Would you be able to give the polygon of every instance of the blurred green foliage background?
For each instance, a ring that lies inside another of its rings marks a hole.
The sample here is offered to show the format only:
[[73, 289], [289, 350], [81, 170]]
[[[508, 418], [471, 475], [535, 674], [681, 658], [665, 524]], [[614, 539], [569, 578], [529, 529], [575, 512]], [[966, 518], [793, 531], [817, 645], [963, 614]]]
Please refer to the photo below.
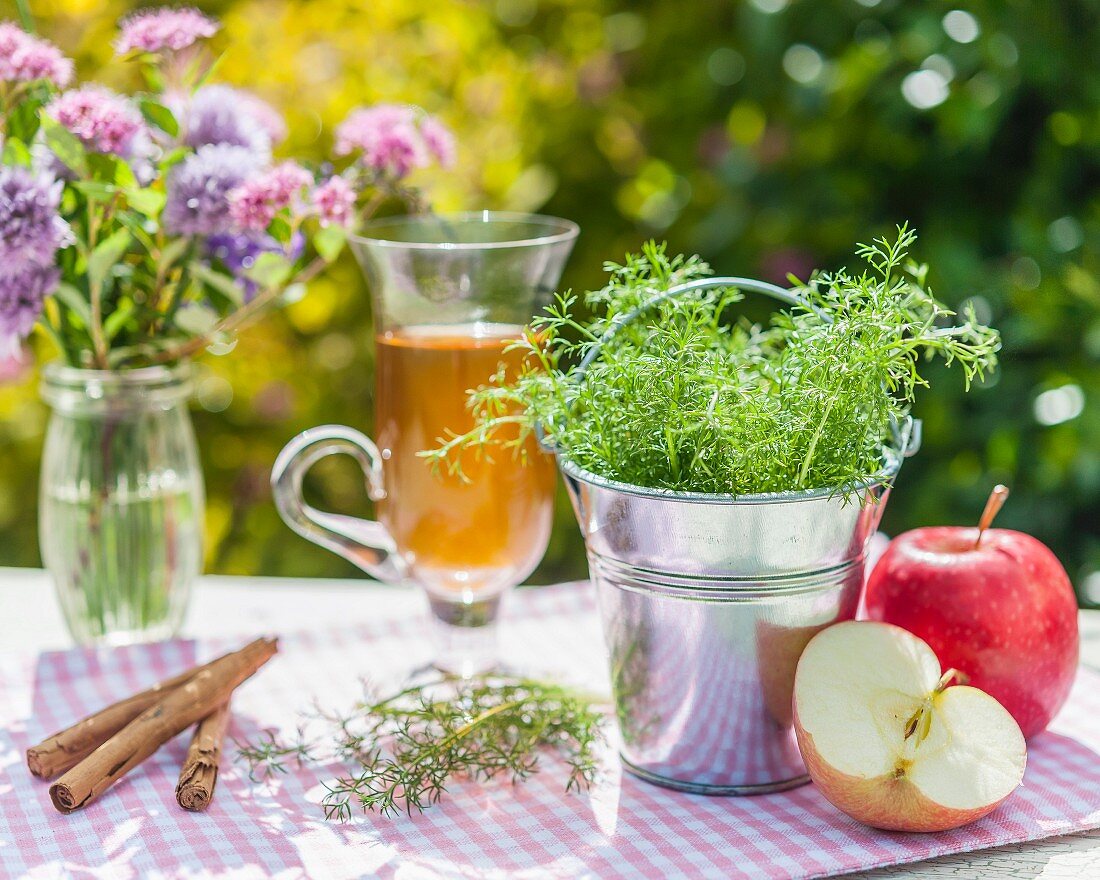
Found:
[[[993, 380], [964, 397], [961, 376], [937, 371], [916, 409], [925, 426], [923, 451], [904, 468], [884, 521], [889, 532], [931, 523], [973, 523], [993, 482], [1009, 483], [1014, 493], [997, 524], [1030, 531], [1060, 554], [1084, 601], [1100, 601], [1100, 127], [1099, 5], [1091, 0], [949, 3], [894, 0], [635, 0], [230, 0], [198, 4], [224, 20], [222, 78], [254, 89], [284, 110], [292, 129], [285, 153], [321, 157], [330, 145], [332, 128], [352, 106], [382, 100], [411, 101], [441, 115], [456, 131], [461, 146], [458, 169], [421, 177], [439, 209], [487, 207], [545, 211], [578, 220], [584, 231], [562, 284], [580, 288], [601, 284], [601, 264], [655, 235], [674, 249], [701, 253], [720, 272], [775, 279], [850, 262], [854, 244], [908, 219], [922, 233], [916, 256], [930, 264], [933, 290], [953, 307], [968, 302], [1005, 334], [1002, 370]], [[274, 512], [267, 485], [270, 464], [285, 441], [302, 428], [330, 421], [371, 429], [372, 339], [369, 300], [354, 264], [347, 260], [312, 287], [307, 297], [246, 333], [231, 356], [201, 360], [195, 416], [208, 486], [208, 571], [238, 574], [353, 575], [352, 566], [290, 534]], [[0, 391], [0, 565], [38, 565], [35, 508], [38, 459], [47, 414], [30, 373], [9, 377]], [[125, 86], [131, 73], [110, 58], [115, 22], [130, 6], [122, 0], [30, 0], [41, 30], [77, 58], [81, 74]], [[365, 513], [368, 505], [351, 463], [325, 462], [310, 487], [315, 504]], [[583, 575], [583, 547], [563, 498], [554, 540], [536, 582]], [[2, 17], [15, 16], [12, 0], [0, 0]]]

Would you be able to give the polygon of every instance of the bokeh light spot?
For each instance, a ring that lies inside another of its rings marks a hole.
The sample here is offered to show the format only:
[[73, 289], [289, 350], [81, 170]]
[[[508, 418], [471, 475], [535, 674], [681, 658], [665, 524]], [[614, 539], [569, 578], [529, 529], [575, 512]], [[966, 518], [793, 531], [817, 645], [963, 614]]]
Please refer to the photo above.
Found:
[[988, 325], [992, 322], [993, 316], [993, 310], [988, 300], [984, 297], [980, 295], [974, 295], [964, 300], [961, 304], [959, 309], [960, 313], [965, 315], [971, 309], [975, 318], [981, 324]]
[[1013, 67], [1019, 60], [1019, 52], [1015, 42], [1005, 34], [999, 33], [993, 35], [989, 40], [989, 50], [994, 60], [1003, 67]]
[[794, 81], [804, 84], [812, 83], [820, 76], [824, 68], [824, 62], [820, 53], [812, 47], [805, 44], [794, 44], [787, 49], [783, 57], [782, 64], [785, 71]]
[[963, 10], [955, 9], [945, 14], [942, 21], [942, 25], [946, 34], [953, 40], [959, 43], [966, 44], [970, 43], [977, 39], [981, 32], [980, 26], [976, 18], [970, 13]]
[[1033, 408], [1035, 420], [1043, 426], [1053, 426], [1077, 418], [1084, 410], [1085, 398], [1084, 393], [1078, 384], [1067, 384], [1056, 388], [1044, 391], [1036, 397]]
[[717, 84], [726, 86], [735, 84], [743, 78], [746, 70], [746, 63], [744, 57], [734, 49], [727, 47], [719, 47], [710, 54], [706, 63], [707, 74]]
[[514, 27], [521, 27], [530, 23], [536, 14], [538, 6], [537, 0], [497, 0], [494, 7], [497, 18], [504, 25]]
[[1084, 578], [1082, 585], [1082, 592], [1086, 601], [1094, 604], [1100, 604], [1100, 571], [1093, 571]]
[[200, 379], [196, 385], [196, 398], [200, 406], [206, 411], [215, 413], [224, 411], [229, 407], [233, 399], [233, 387], [229, 381], [222, 376], [211, 374], [207, 374]]
[[766, 127], [766, 117], [762, 109], [753, 102], [741, 101], [732, 108], [727, 119], [727, 129], [732, 141], [746, 145], [752, 145], [759, 141], [763, 135]]
[[1001, 94], [1000, 86], [995, 78], [988, 73], [983, 71], [974, 75], [966, 85], [966, 89], [975, 102], [981, 107], [989, 107], [997, 101]]
[[314, 357], [323, 368], [330, 371], [336, 371], [346, 368], [353, 363], [356, 352], [354, 342], [347, 334], [339, 332], [331, 332], [322, 337], [315, 347]]
[[907, 102], [917, 109], [931, 109], [944, 102], [949, 94], [948, 80], [939, 71], [928, 69], [922, 69], [906, 76], [902, 83], [901, 89], [903, 96]]
[[1042, 274], [1038, 263], [1030, 257], [1024, 256], [1014, 261], [1011, 271], [1013, 280], [1018, 287], [1025, 290], [1035, 290], [1041, 282]]
[[776, 14], [786, 9], [791, 0], [750, 0], [751, 4], [760, 11], [766, 14]]
[[1084, 242], [1084, 234], [1080, 224], [1074, 217], [1066, 215], [1053, 221], [1049, 226], [1047, 232], [1051, 246], [1056, 252], [1064, 253], [1074, 250]]
[[626, 52], [638, 48], [644, 43], [646, 35], [646, 23], [643, 17], [635, 13], [623, 12], [608, 16], [604, 21], [604, 32], [609, 48], [617, 52]]
[[1062, 146], [1072, 146], [1080, 141], [1082, 133], [1080, 121], [1072, 114], [1062, 111], [1054, 112], [1049, 118], [1048, 125], [1056, 142]]
[[954, 66], [945, 56], [938, 54], [932, 54], [925, 59], [921, 66], [923, 70], [931, 70], [940, 74], [948, 84], [955, 78], [955, 70]]

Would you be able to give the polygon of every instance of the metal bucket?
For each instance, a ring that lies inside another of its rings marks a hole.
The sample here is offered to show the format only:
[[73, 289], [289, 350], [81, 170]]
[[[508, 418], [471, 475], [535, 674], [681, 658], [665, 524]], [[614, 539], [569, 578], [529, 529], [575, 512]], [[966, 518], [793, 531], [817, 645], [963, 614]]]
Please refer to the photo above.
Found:
[[[863, 584], [866, 547], [875, 531], [903, 457], [914, 453], [919, 442], [917, 424], [910, 420], [896, 429], [894, 447], [884, 450], [884, 469], [878, 478], [843, 495], [834, 489], [742, 496], [674, 492], [614, 482], [584, 470], [559, 454], [559, 462], [583, 536], [603, 622], [625, 767], [639, 777], [669, 787], [704, 794], [752, 794], [783, 790], [809, 781], [791, 729], [794, 669], [805, 645], [820, 629], [855, 616]], [[794, 293], [745, 279], [711, 279], [662, 294], [718, 285], [760, 291], [791, 302]]]

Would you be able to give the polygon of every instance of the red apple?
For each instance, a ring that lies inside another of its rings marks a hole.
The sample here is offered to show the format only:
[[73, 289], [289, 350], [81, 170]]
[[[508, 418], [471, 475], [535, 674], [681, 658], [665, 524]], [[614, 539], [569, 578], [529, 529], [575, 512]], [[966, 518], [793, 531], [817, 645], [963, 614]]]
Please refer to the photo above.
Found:
[[979, 528], [936, 527], [913, 530], [895, 538], [870, 575], [866, 589], [866, 611], [869, 618], [899, 625], [929, 643], [944, 668], [954, 668], [966, 675], [970, 684], [994, 697], [1011, 713], [1027, 738], [1043, 731], [1066, 700], [1075, 675], [1079, 656], [1078, 612], [1074, 592], [1062, 564], [1046, 546], [1026, 533], [986, 528], [1008, 492], [1003, 486], [995, 488]]

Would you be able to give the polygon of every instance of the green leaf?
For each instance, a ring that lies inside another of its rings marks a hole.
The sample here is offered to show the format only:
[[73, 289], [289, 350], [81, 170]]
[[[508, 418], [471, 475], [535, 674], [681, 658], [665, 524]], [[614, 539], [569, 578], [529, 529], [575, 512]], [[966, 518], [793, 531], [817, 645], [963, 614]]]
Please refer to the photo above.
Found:
[[287, 258], [281, 254], [267, 252], [259, 255], [256, 260], [254, 265], [244, 273], [247, 278], [254, 281], [262, 288], [278, 288], [286, 282], [290, 275], [292, 267]]
[[126, 164], [113, 155], [98, 153], [90, 153], [86, 157], [89, 173], [94, 181], [111, 184], [116, 183], [117, 166]]
[[109, 343], [114, 338], [132, 316], [135, 311], [135, 304], [131, 301], [127, 300], [120, 304], [104, 321], [103, 328], [106, 339]]
[[37, 96], [30, 96], [21, 101], [10, 113], [7, 120], [7, 133], [9, 137], [17, 138], [27, 144], [31, 143], [40, 126], [40, 116], [39, 112], [44, 103], [44, 98]]
[[138, 62], [142, 77], [147, 87], [156, 94], [164, 91], [166, 86], [159, 62], [159, 58], [156, 54], [134, 51], [123, 57], [124, 61], [134, 60]]
[[57, 299], [71, 310], [75, 315], [79, 317], [85, 326], [91, 326], [91, 310], [90, 303], [82, 292], [69, 283], [61, 282], [54, 294]]
[[164, 154], [159, 164], [162, 172], [166, 171], [183, 160], [193, 152], [189, 147], [178, 147]]
[[94, 284], [102, 284], [111, 270], [119, 261], [126, 252], [132, 243], [133, 237], [130, 231], [124, 227], [117, 230], [97, 244], [88, 259], [87, 271], [90, 282]]
[[281, 244], [286, 245], [290, 242], [293, 232], [292, 228], [285, 215], [281, 214], [275, 216], [268, 227], [268, 233]]
[[136, 211], [150, 218], [157, 219], [166, 201], [166, 193], [148, 188], [127, 188], [125, 193], [128, 204]]
[[119, 187], [124, 189], [137, 188], [139, 184], [134, 173], [132, 168], [128, 162], [120, 160], [116, 163], [114, 181]]
[[155, 244], [150, 234], [149, 226], [152, 224], [141, 214], [133, 211], [125, 210], [118, 210], [113, 215], [115, 220], [127, 228], [146, 251], [151, 254], [154, 249]]
[[47, 147], [66, 167], [81, 176], [87, 176], [89, 171], [86, 151], [81, 141], [57, 121], [48, 116], [42, 115], [40, 127]]
[[5, 165], [19, 165], [25, 167], [30, 167], [32, 163], [32, 159], [30, 151], [24, 142], [16, 137], [10, 137], [3, 143], [2, 162]]
[[186, 303], [177, 310], [174, 320], [175, 325], [182, 330], [194, 336], [202, 336], [210, 332], [216, 326], [218, 319], [217, 313], [208, 306], [197, 303]]
[[166, 270], [180, 258], [184, 254], [191, 243], [190, 239], [186, 237], [181, 237], [170, 240], [161, 250], [159, 261], [162, 268]]
[[89, 201], [104, 202], [110, 202], [118, 193], [118, 188], [112, 184], [91, 180], [84, 180], [71, 183], [72, 188], [84, 194]]
[[162, 104], [149, 97], [140, 97], [138, 103], [142, 114], [149, 123], [171, 137], [176, 137], [179, 133], [179, 125], [172, 111]]
[[192, 261], [188, 266], [188, 270], [194, 277], [224, 296], [234, 305], [243, 305], [243, 291], [240, 285], [228, 276], [217, 271], [199, 261]]
[[205, 63], [201, 58], [197, 59], [191, 75], [198, 74], [194, 88], [199, 88], [206, 84], [221, 65], [225, 57], [225, 52], [215, 58], [204, 67], [200, 66]]
[[344, 248], [347, 238], [347, 231], [343, 227], [333, 225], [319, 229], [313, 239], [313, 243], [319, 255], [328, 263], [335, 261]]

